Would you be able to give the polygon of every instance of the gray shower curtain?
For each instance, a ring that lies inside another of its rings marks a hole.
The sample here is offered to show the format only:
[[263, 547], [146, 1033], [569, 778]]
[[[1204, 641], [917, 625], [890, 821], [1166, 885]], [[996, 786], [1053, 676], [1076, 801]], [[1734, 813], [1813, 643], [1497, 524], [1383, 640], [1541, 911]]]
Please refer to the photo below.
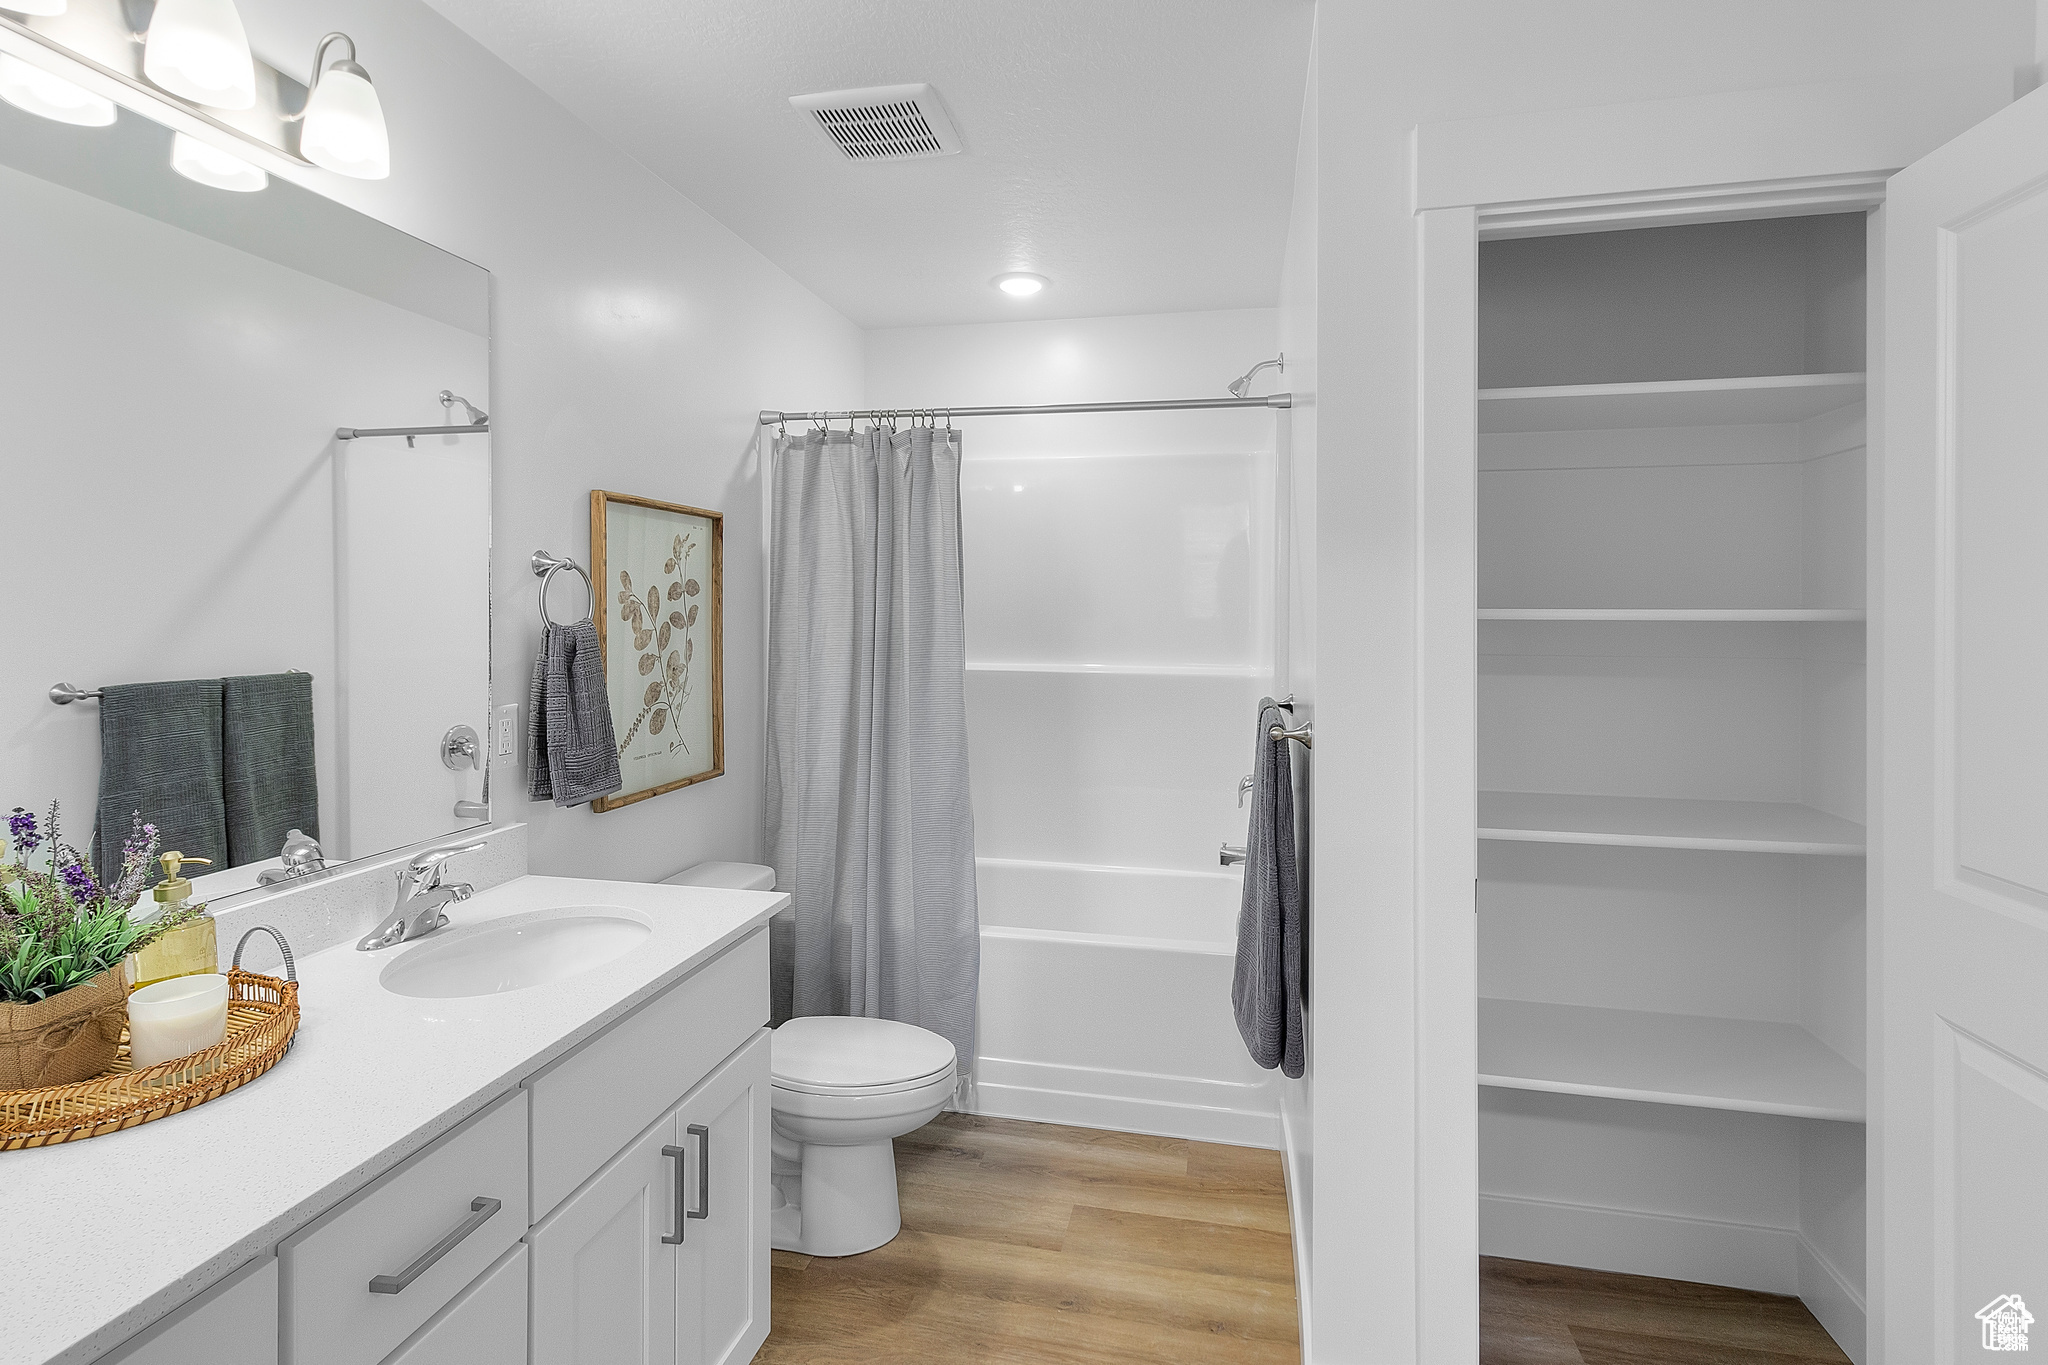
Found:
[[936, 1031], [954, 1043], [963, 1077], [975, 1058], [979, 941], [964, 695], [959, 433], [919, 426], [906, 431], [810, 432], [778, 441], [773, 486], [766, 821], [778, 886], [794, 897], [789, 920], [771, 927], [776, 1020], [817, 1013], [892, 1018]]

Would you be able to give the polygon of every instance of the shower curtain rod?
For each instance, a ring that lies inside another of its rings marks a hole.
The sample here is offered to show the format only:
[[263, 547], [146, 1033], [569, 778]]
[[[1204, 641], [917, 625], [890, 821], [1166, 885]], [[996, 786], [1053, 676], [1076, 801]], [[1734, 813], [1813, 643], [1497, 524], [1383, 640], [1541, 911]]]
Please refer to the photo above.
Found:
[[1146, 401], [951, 408], [905, 408], [806, 412], [762, 410], [759, 415], [760, 425], [780, 425], [790, 422], [829, 422], [849, 419], [924, 416], [951, 418], [1020, 415], [1251, 408], [1289, 409], [1292, 405], [1292, 393], [1278, 393], [1265, 396]]

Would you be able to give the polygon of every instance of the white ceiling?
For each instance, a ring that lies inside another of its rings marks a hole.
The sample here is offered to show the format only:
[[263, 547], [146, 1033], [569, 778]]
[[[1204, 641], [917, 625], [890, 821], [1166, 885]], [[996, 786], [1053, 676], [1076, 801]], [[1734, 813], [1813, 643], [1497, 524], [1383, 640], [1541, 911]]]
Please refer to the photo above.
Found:
[[[1276, 302], [1313, 8], [1309, 0], [428, 0], [443, 14], [863, 327], [1273, 306]], [[877, 164], [849, 163], [787, 102], [789, 95], [926, 80], [939, 90], [967, 147], [964, 155]], [[994, 274], [1030, 270], [1053, 280], [1044, 293], [1020, 303], [989, 286]]]

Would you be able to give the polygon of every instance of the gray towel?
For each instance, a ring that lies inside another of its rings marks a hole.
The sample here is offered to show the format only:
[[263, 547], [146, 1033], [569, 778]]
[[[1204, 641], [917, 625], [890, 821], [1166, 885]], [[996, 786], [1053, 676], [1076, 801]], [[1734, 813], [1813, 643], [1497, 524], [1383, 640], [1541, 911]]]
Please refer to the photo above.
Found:
[[1301, 1077], [1305, 1062], [1302, 1015], [1302, 925], [1291, 780], [1292, 741], [1270, 738], [1271, 726], [1292, 727], [1292, 720], [1269, 697], [1261, 701], [1255, 745], [1254, 783], [1231, 1000], [1238, 1028], [1253, 1060], [1264, 1069], [1278, 1066], [1286, 1077]]
[[299, 671], [276, 674], [222, 678], [223, 781], [229, 861], [234, 866], [277, 859], [288, 832], [296, 828], [317, 839], [319, 830], [311, 675]]
[[552, 800], [558, 806], [574, 806], [619, 791], [623, 783], [601, 655], [594, 624], [587, 618], [570, 626], [549, 625], [535, 667], [530, 694], [529, 796], [533, 801]]
[[212, 859], [217, 866], [228, 865], [229, 846], [223, 788], [222, 683], [216, 679], [104, 686], [100, 704], [101, 768], [92, 853], [101, 881], [110, 882], [120, 875], [123, 843], [131, 833], [133, 814], [158, 827], [162, 849]]

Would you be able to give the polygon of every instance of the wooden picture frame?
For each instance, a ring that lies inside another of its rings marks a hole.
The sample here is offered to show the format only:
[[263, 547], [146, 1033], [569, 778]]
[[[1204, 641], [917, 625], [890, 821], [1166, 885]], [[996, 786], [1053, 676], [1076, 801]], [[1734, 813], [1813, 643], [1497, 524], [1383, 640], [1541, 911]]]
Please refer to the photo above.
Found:
[[723, 516], [719, 512], [602, 490], [590, 494], [590, 553], [597, 598], [595, 617], [624, 781], [620, 793], [591, 801], [592, 810], [604, 813], [723, 774]]

